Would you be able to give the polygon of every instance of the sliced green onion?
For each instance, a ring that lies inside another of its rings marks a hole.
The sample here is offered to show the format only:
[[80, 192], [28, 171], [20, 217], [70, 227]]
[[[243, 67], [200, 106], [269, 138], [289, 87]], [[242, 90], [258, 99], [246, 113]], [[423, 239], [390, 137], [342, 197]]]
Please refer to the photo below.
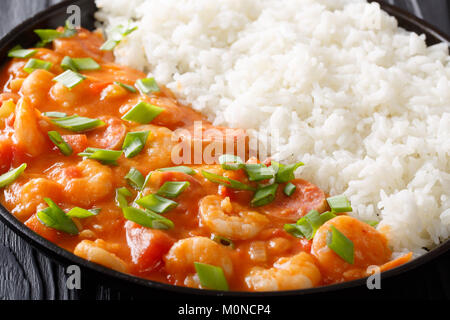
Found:
[[77, 72], [78, 70], [78, 69], [75, 63], [71, 57], [67, 56], [65, 56], [62, 61], [61, 64], [62, 69], [65, 70], [71, 70]]
[[228, 291], [229, 287], [225, 276], [222, 268], [215, 266], [198, 262], [194, 262], [194, 265], [201, 284], [203, 286], [208, 289], [217, 290]]
[[201, 172], [204, 177], [208, 180], [214, 183], [220, 184], [233, 189], [242, 190], [246, 190], [255, 191], [255, 188], [254, 188], [239, 181], [235, 180], [219, 175], [202, 170]]
[[112, 30], [112, 34], [111, 38], [113, 39], [108, 39], [100, 48], [100, 50], [106, 51], [110, 51], [114, 49], [120, 42], [123, 38], [131, 33], [137, 29], [137, 26], [133, 27], [129, 26], [120, 25], [118, 26]]
[[167, 181], [160, 187], [156, 194], [165, 197], [171, 198], [175, 198], [177, 197], [190, 186], [190, 183], [186, 181]]
[[272, 161], [271, 167], [273, 167], [276, 172], [275, 179], [276, 183], [285, 183], [295, 179], [295, 177], [294, 173], [297, 168], [304, 165], [304, 163], [300, 162], [293, 164], [288, 165], [284, 165], [280, 163]]
[[376, 227], [379, 223], [379, 221], [372, 220], [369, 220], [365, 221], [367, 224], [373, 227]]
[[56, 131], [49, 131], [48, 134], [49, 137], [52, 142], [56, 145], [63, 155], [68, 156], [70, 156], [73, 152], [72, 148], [71, 147], [68, 143], [64, 141], [60, 134]]
[[351, 212], [352, 208], [350, 202], [345, 195], [337, 195], [339, 196], [335, 196], [327, 198], [327, 201], [329, 205], [333, 212], [341, 213], [342, 212]]
[[104, 42], [100, 48], [100, 50], [105, 51], [112, 51], [120, 42], [120, 41], [109, 39], [108, 40]]
[[332, 224], [330, 227], [331, 231], [328, 232], [327, 237], [327, 246], [337, 254], [337, 255], [350, 264], [354, 264], [354, 246], [353, 242], [349, 239], [334, 226]]
[[27, 166], [26, 162], [25, 164], [24, 162], [23, 164], [16, 168], [0, 176], [0, 188], [6, 187], [7, 186], [12, 183], [23, 173]]
[[48, 70], [51, 68], [52, 64], [52, 63], [42, 60], [33, 58], [29, 60], [28, 61], [24, 67], [23, 70], [27, 72], [27, 73], [31, 73], [35, 70], [40, 69]]
[[290, 182], [288, 183], [287, 183], [283, 191], [285, 195], [290, 196], [295, 192], [296, 188], [296, 186]]
[[191, 175], [195, 175], [197, 172], [191, 168], [186, 166], [177, 166], [175, 167], [161, 168], [157, 170], [161, 172], [180, 172], [185, 173]]
[[137, 132], [131, 132], [127, 133], [122, 146], [122, 150], [123, 150], [125, 155], [127, 158], [131, 158], [139, 154], [145, 146], [147, 140], [150, 133], [150, 131], [141, 131]]
[[164, 109], [145, 102], [141, 101], [128, 111], [122, 118], [124, 120], [131, 121], [143, 124], [149, 123], [161, 113]]
[[34, 49], [24, 49], [20, 46], [17, 46], [13, 48], [8, 52], [8, 57], [13, 58], [22, 58], [24, 59], [32, 57], [33, 55], [37, 53], [38, 50]]
[[250, 181], [258, 181], [265, 180], [273, 178], [275, 173], [271, 167], [268, 167], [263, 164], [245, 164], [245, 170], [248, 176]]
[[50, 111], [52, 112], [46, 112], [42, 113], [43, 116], [53, 118], [62, 118], [67, 116], [67, 114], [62, 112], [56, 112]]
[[59, 38], [63, 37], [63, 33], [53, 29], [37, 29], [33, 31], [40, 37], [40, 38], [43, 45], [47, 44], [47, 43], [51, 42], [56, 39]]
[[101, 68], [100, 66], [94, 59], [90, 58], [72, 58], [72, 59], [78, 70], [83, 71], [98, 70]]
[[94, 59], [90, 58], [72, 58], [68, 56], [65, 56], [62, 61], [61, 63], [61, 67], [65, 70], [71, 70], [76, 72], [79, 71], [83, 71], [96, 70], [100, 69], [100, 66]]
[[71, 219], [71, 218], [67, 216], [65, 212], [50, 199], [45, 197], [44, 201], [48, 204], [47, 208], [37, 213], [37, 217], [39, 221], [43, 224], [48, 227], [74, 235], [78, 234], [79, 232], [75, 224]]
[[114, 84], [118, 85], [129, 91], [133, 93], [136, 93], [137, 91], [133, 86], [126, 84], [116, 81], [115, 80]]
[[142, 226], [154, 229], [161, 229], [165, 230], [174, 228], [174, 223], [170, 220], [164, 217], [153, 212], [132, 207], [126, 207], [122, 209], [125, 218], [138, 224]]
[[111, 150], [95, 148], [87, 147], [83, 152], [78, 154], [80, 156], [88, 159], [92, 159], [97, 160], [104, 164], [109, 165], [117, 165], [117, 159], [121, 156], [122, 152], [122, 151]]
[[148, 195], [143, 197], [137, 200], [136, 203], [145, 208], [154, 212], [159, 213], [165, 213], [174, 208], [178, 206], [178, 203], [174, 201], [170, 200], [154, 194], [150, 194]]
[[232, 240], [229, 239], [218, 235], [212, 234], [211, 237], [212, 240], [222, 245], [229, 247], [233, 249], [235, 248], [235, 246]]
[[337, 216], [330, 211], [320, 214], [315, 210], [311, 210], [308, 214], [298, 220], [296, 224], [288, 224], [284, 226], [285, 230], [294, 236], [300, 238], [305, 238], [309, 240], [313, 239], [316, 232], [325, 222]]
[[275, 199], [276, 193], [278, 186], [278, 184], [274, 183], [275, 184], [268, 185], [258, 189], [255, 194], [252, 200], [251, 199], [251, 204], [253, 207], [257, 207], [266, 205], [270, 203]]
[[244, 167], [244, 164], [241, 158], [238, 156], [227, 154], [225, 154], [220, 156], [218, 160], [224, 170], [236, 170], [240, 169]]
[[137, 190], [142, 190], [145, 181], [145, 177], [141, 174], [141, 172], [134, 168], [131, 168], [125, 177], [125, 178], [131, 186]]
[[295, 237], [300, 238], [305, 238], [305, 236], [303, 233], [301, 228], [296, 224], [285, 224], [284, 226], [284, 230], [289, 233]]
[[127, 197], [131, 197], [132, 195], [132, 193], [125, 187], [120, 187], [122, 188], [117, 188], [115, 191], [115, 201], [117, 205], [121, 208], [129, 207], [128, 206], [128, 204]]
[[72, 131], [77, 132], [81, 132], [86, 131], [105, 125], [105, 123], [98, 119], [94, 119], [83, 117], [76, 115], [64, 117], [61, 118], [51, 119], [51, 122], [59, 127]]
[[67, 211], [67, 216], [71, 217], [72, 218], [77, 218], [82, 219], [90, 217], [97, 215], [100, 211], [100, 209], [91, 209], [87, 210], [82, 208], [77, 207], [73, 207], [68, 213]]
[[156, 82], [154, 78], [143, 78], [145, 79], [140, 79], [135, 82], [135, 85], [142, 93], [147, 94], [151, 92], [158, 92], [161, 90], [160, 89]]
[[70, 89], [74, 87], [83, 81], [86, 77], [78, 73], [71, 70], [66, 70], [65, 72], [53, 78], [53, 80], [58, 82]]

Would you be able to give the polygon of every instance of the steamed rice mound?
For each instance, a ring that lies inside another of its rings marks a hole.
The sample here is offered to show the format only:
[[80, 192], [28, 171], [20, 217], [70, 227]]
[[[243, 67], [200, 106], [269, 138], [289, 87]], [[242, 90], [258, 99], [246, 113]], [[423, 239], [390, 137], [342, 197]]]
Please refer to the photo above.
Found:
[[296, 172], [301, 177], [313, 182], [331, 194], [345, 194], [353, 204], [353, 215], [363, 220], [379, 220], [378, 230], [385, 232], [393, 249], [398, 252], [412, 251], [418, 256], [450, 236], [450, 63], [447, 43], [426, 47], [425, 37], [400, 29], [395, 19], [379, 9], [379, 5], [361, 0], [147, 0], [96, 0], [100, 10], [97, 15], [106, 31], [133, 18], [139, 28], [115, 49], [116, 61], [145, 71], [174, 91], [178, 98], [204, 114], [216, 125], [245, 128], [264, 143], [270, 138], [276, 139], [269, 150], [272, 158], [282, 161], [302, 160], [306, 165]]

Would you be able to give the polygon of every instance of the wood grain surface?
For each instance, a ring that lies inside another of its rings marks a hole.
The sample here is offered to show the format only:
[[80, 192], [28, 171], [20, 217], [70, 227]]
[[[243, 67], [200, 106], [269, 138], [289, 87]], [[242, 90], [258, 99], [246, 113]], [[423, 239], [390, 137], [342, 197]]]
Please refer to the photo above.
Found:
[[[83, 278], [83, 286], [81, 290], [68, 290], [65, 284], [66, 280], [65, 269], [59, 264], [54, 262], [35, 250], [0, 222], [0, 299], [4, 300], [17, 299], [29, 299], [64, 300], [87, 299], [110, 300], [136, 298], [113, 287], [107, 287], [93, 277]], [[439, 259], [405, 276], [400, 280], [392, 281], [383, 291], [383, 297], [397, 297], [444, 299], [450, 299], [450, 252]], [[27, 18], [62, 0], [0, 0], [0, 37]], [[389, 3], [394, 4], [405, 9], [435, 25], [443, 31], [450, 35], [450, 3], [446, 0], [435, 0], [431, 1], [419, 0], [388, 0]]]

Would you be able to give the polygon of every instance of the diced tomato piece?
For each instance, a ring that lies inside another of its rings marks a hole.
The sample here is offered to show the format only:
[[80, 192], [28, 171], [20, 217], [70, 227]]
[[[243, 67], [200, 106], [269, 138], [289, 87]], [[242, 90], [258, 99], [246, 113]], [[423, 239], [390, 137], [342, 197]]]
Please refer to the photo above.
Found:
[[74, 135], [63, 135], [62, 137], [66, 143], [67, 143], [72, 147], [73, 151], [74, 155], [83, 151], [87, 148], [88, 144], [87, 136], [83, 134], [76, 134]]
[[175, 241], [163, 231], [141, 227], [130, 221], [125, 224], [126, 230], [127, 243], [131, 251], [132, 262], [137, 273], [143, 273], [152, 271], [161, 265], [163, 257], [169, 250]]
[[24, 224], [29, 228], [41, 236], [48, 240], [52, 242], [56, 241], [58, 237], [58, 231], [54, 229], [48, 227], [42, 224], [38, 219], [36, 215], [37, 214], [33, 214]]
[[12, 141], [9, 139], [4, 137], [0, 137], [0, 174], [4, 173], [4, 172], [8, 171], [11, 166], [11, 164], [13, 157], [13, 148]]

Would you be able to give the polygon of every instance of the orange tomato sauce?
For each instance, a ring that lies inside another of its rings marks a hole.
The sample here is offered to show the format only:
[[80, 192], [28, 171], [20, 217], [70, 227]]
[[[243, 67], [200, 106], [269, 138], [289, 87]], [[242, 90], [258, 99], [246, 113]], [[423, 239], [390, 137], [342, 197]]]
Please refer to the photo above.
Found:
[[[5, 65], [0, 74], [0, 102], [12, 101], [16, 104], [15, 111], [0, 119], [0, 174], [27, 162], [27, 169], [16, 181], [1, 190], [0, 201], [16, 217], [37, 233], [67, 250], [93, 261], [136, 276], [182, 286], [202, 287], [192, 270], [194, 259], [223, 267], [230, 290], [276, 290], [297, 289], [354, 279], [364, 275], [369, 262], [383, 265], [390, 260], [390, 252], [383, 236], [367, 224], [357, 236], [377, 238], [371, 242], [366, 239], [364, 250], [382, 252], [382, 256], [366, 258], [360, 257], [357, 265], [351, 266], [328, 249], [324, 258], [318, 253], [327, 249], [323, 242], [323, 230], [318, 229], [322, 242], [293, 237], [282, 228], [287, 223], [293, 223], [313, 209], [323, 212], [328, 210], [325, 193], [313, 184], [299, 179], [292, 181], [298, 187], [290, 198], [282, 192], [285, 184], [280, 184], [274, 202], [258, 208], [250, 207], [253, 191], [241, 191], [222, 186], [205, 179], [200, 172], [204, 170], [220, 174], [252, 186], [258, 185], [250, 181], [242, 169], [235, 171], [223, 170], [220, 165], [186, 164], [197, 172], [193, 175], [177, 172], [159, 172], [155, 169], [177, 165], [172, 161], [171, 150], [181, 140], [173, 141], [172, 133], [179, 128], [191, 133], [195, 121], [201, 121], [204, 127], [214, 128], [201, 114], [178, 102], [172, 92], [160, 84], [160, 91], [145, 95], [128, 91], [114, 82], [132, 85], [138, 80], [147, 77], [143, 72], [115, 64], [111, 53], [99, 49], [104, 40], [100, 33], [79, 29], [74, 37], [53, 40], [52, 49], [39, 48], [33, 57], [53, 63], [49, 70], [36, 70], [28, 74], [23, 69], [28, 59], [13, 58]], [[153, 172], [143, 194], [155, 193], [166, 181], [189, 181], [189, 187], [174, 200], [179, 205], [163, 215], [176, 225], [171, 230], [158, 230], [144, 227], [125, 219], [122, 210], [115, 202], [115, 189], [126, 186], [133, 194], [129, 199], [134, 199], [138, 192], [128, 185], [125, 176], [132, 167], [138, 170], [145, 176]], [[37, 218], [36, 213], [48, 207], [43, 198], [50, 198], [66, 212], [75, 206], [87, 209], [102, 208], [98, 215], [83, 219], [73, 218], [79, 231], [78, 235], [71, 235], [46, 226]], [[77, 154], [90, 147], [114, 150], [121, 150], [126, 133], [144, 130], [151, 132], [145, 148], [133, 158], [119, 157], [117, 166], [105, 165], [95, 160], [85, 160]], [[63, 72], [60, 63], [66, 55], [74, 58], [91, 57], [102, 67], [98, 70], [80, 72], [87, 78], [70, 90], [52, 79]], [[55, 111], [104, 120], [104, 126], [85, 132], [75, 132], [55, 126], [42, 112]], [[150, 124], [142, 124], [121, 120], [122, 116], [141, 100], [165, 109]], [[72, 156], [64, 156], [48, 137], [47, 131], [58, 131], [73, 150]], [[233, 241], [235, 249], [204, 240], [221, 231]], [[220, 224], [217, 220], [228, 216], [236, 220], [248, 218], [248, 230], [244, 228], [245, 222]], [[216, 196], [220, 201], [202, 209], [206, 196]], [[204, 136], [199, 138], [203, 149], [214, 142], [215, 138]], [[244, 130], [238, 131], [230, 140], [247, 139]], [[181, 241], [195, 237], [202, 237], [197, 244]], [[184, 143], [193, 144], [195, 139], [184, 138]], [[254, 222], [247, 212], [254, 212]], [[222, 133], [226, 128], [216, 128]], [[349, 229], [353, 236], [358, 233]]]

